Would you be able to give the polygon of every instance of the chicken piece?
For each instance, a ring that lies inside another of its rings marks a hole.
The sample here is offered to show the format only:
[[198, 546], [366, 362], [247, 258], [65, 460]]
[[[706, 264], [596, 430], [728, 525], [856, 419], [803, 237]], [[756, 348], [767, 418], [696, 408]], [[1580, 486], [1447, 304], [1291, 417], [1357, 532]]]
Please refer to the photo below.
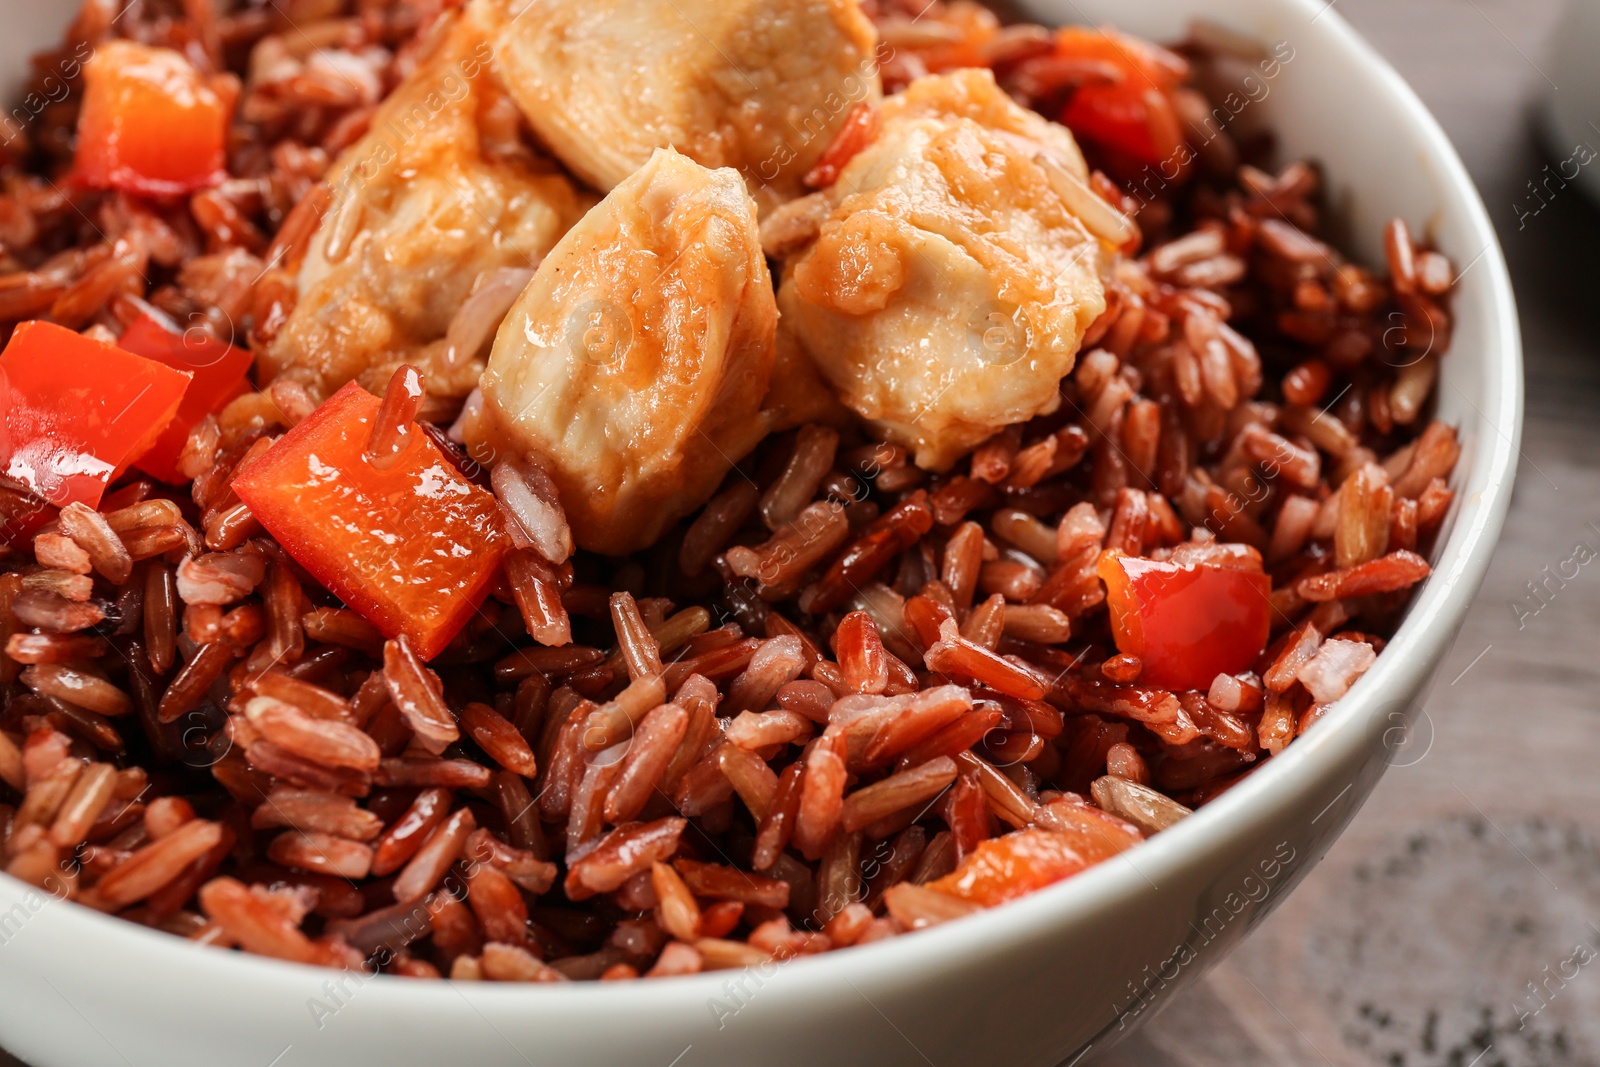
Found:
[[479, 278], [507, 268], [531, 269], [594, 200], [574, 186], [551, 161], [539, 159], [517, 140], [517, 112], [490, 75], [492, 11], [483, 0], [475, 0], [443, 28], [431, 51], [376, 111], [369, 132], [341, 155], [327, 178], [334, 199], [313, 237], [298, 276], [299, 301], [259, 360], [264, 380], [283, 374], [325, 396], [352, 379], [379, 393], [398, 365], [412, 362], [425, 372], [431, 394], [464, 397], [475, 385], [485, 363], [478, 352], [447, 358], [446, 331]]
[[574, 173], [599, 189], [611, 189], [647, 160], [654, 149], [670, 146], [708, 167], [733, 167], [743, 174], [763, 211], [803, 192], [802, 179], [840, 129], [855, 102], [875, 103], [880, 96], [876, 31], [853, 0], [499, 0], [510, 5], [518, 22], [538, 23], [542, 33], [507, 32], [496, 53], [510, 89], [538, 134]]
[[1060, 379], [1071, 370], [1084, 331], [1106, 308], [1102, 275], [1109, 251], [1068, 208], [1058, 185], [1087, 179], [1087, 168], [1068, 130], [1016, 105], [998, 88], [988, 70], [967, 70], [921, 79], [882, 105], [880, 134], [850, 161], [827, 194], [832, 205], [813, 241], [786, 259], [779, 299], [783, 325], [847, 406], [911, 451], [923, 468], [942, 470], [996, 431], [1058, 407]]
[[769, 432], [776, 433], [809, 423], [826, 423], [842, 429], [851, 423], [852, 415], [837, 398], [812, 361], [803, 350], [781, 317], [777, 330], [774, 362], [769, 389], [762, 408]]
[[710, 170], [667, 148], [617, 187], [552, 249], [500, 328], [482, 384], [483, 411], [467, 436], [475, 457], [518, 455], [544, 465], [556, 484], [578, 545], [597, 552], [619, 555], [652, 544], [666, 527], [707, 500], [727, 473], [766, 433], [771, 420], [760, 411], [772, 375], [777, 316], [771, 280], [757, 235], [755, 206], [738, 174], [730, 169]]

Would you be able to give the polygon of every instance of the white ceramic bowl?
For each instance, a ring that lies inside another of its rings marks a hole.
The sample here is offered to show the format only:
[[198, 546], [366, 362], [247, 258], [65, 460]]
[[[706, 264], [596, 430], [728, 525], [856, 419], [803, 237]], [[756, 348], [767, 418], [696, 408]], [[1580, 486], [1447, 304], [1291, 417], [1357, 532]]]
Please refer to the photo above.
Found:
[[[1508, 502], [1521, 414], [1520, 352], [1515, 307], [1499, 248], [1479, 198], [1444, 134], [1398, 75], [1319, 0], [1038, 0], [1031, 9], [1042, 22], [1105, 21], [1160, 40], [1180, 35], [1191, 17], [1202, 15], [1267, 42], [1286, 41], [1294, 53], [1254, 108], [1277, 129], [1285, 158], [1321, 159], [1359, 258], [1381, 263], [1380, 226], [1396, 214], [1424, 228], [1465, 272], [1455, 302], [1457, 332], [1443, 371], [1439, 413], [1460, 429], [1466, 447], [1455, 478], [1458, 502], [1427, 582], [1387, 652], [1326, 720], [1256, 774], [1183, 823], [1118, 859], [1015, 903], [950, 925], [877, 945], [754, 971], [654, 982], [536, 987], [345, 979], [326, 971], [208, 949], [36, 895], [16, 881], [0, 876], [0, 1043], [38, 1067], [160, 1064], [164, 1067], [507, 1064], [696, 1067], [764, 1064], [1009, 1065], [1048, 1067], [1108, 1046], [1229, 950], [1318, 860], [1376, 783], [1480, 583]], [[0, 41], [13, 72], [27, 50], [51, 40], [66, 14], [7, 0], [8, 33]]]

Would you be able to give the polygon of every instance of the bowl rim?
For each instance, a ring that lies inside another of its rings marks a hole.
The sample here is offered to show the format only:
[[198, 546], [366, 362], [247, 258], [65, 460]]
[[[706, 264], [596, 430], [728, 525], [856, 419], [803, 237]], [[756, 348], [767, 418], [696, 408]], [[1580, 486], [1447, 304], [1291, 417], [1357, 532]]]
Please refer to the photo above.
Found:
[[[1478, 268], [1486, 277], [1485, 394], [1490, 410], [1477, 412], [1500, 431], [1481, 437], [1470, 477], [1459, 490], [1449, 537], [1435, 550], [1438, 562], [1382, 656], [1338, 704], [1338, 719], [1309, 732], [1261, 768], [1169, 830], [1077, 876], [962, 920], [854, 950], [789, 960], [780, 969], [791, 998], [827, 996], [841, 984], [885, 985], [975, 954], [1000, 953], [1048, 928], [1081, 922], [1120, 898], [1203, 861], [1266, 819], [1273, 798], [1315, 789], [1327, 770], [1359, 757], [1386, 707], [1385, 694], [1419, 689], [1451, 644], [1484, 576], [1509, 504], [1522, 427], [1522, 353], [1517, 312], [1503, 252], [1476, 187], [1436, 119], [1393, 67], [1324, 0], [1273, 0], [1285, 14], [1307, 16], [1335, 38], [1334, 46], [1383, 90], [1439, 173], [1441, 191], [1458, 200], [1469, 235], [1485, 245]], [[565, 1010], [603, 1009], [607, 1013], [704, 1001], [723, 991], [726, 972], [708, 972], [661, 982], [525, 984], [378, 981], [362, 1000], [385, 1002], [387, 1010], [405, 1010], [469, 995], [474, 1008], [549, 1007]], [[158, 962], [188, 968], [194, 980], [225, 986], [250, 981], [301, 996], [308, 976], [326, 977], [327, 969], [235, 951], [221, 952], [84, 907], [71, 907], [68, 920], [87, 943], [164, 956]], [[0, 873], [0, 902], [8, 903], [41, 890]]]

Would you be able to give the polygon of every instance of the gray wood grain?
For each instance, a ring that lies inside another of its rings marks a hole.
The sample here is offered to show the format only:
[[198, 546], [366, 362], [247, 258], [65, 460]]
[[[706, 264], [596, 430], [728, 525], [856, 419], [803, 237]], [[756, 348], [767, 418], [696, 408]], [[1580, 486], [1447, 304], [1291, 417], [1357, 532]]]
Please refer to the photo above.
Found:
[[[1600, 549], [1600, 346], [1593, 331], [1600, 211], [1570, 189], [1521, 229], [1513, 206], [1545, 163], [1532, 134], [1531, 108], [1550, 87], [1540, 69], [1560, 0], [1337, 0], [1337, 9], [1395, 63], [1444, 124], [1481, 189], [1510, 260], [1522, 313], [1528, 372], [1528, 405], [1521, 471], [1511, 516], [1490, 574], [1426, 710], [1432, 746], [1414, 765], [1395, 768], [1320, 866], [1242, 948], [1127, 1042], [1081, 1067], [1245, 1067], [1324, 1063], [1332, 1067], [1551, 1067], [1600, 1064], [1600, 979], [1578, 948], [1600, 951], [1600, 832], [1600, 779], [1592, 766], [1600, 689], [1600, 563], [1585, 568], [1522, 627], [1513, 606], [1544, 570], [1569, 558], [1577, 541]], [[0, 1067], [23, 1066], [0, 1051]]]

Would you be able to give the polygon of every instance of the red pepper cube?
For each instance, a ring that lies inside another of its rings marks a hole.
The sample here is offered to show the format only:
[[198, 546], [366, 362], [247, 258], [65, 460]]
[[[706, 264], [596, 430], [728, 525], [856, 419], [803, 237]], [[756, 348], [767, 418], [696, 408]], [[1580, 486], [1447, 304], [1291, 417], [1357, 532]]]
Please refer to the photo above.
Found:
[[1150, 113], [1144, 86], [1136, 85], [1093, 83], [1078, 88], [1060, 114], [1060, 121], [1078, 137], [1115, 152], [1120, 152], [1134, 163], [1152, 165], [1162, 162], [1161, 150], [1156, 146], [1151, 131]]
[[311, 575], [390, 637], [405, 633], [425, 659], [437, 655], [467, 621], [494, 582], [506, 545], [494, 496], [466, 479], [432, 440], [417, 427], [394, 465], [380, 471], [367, 460], [365, 450], [381, 400], [350, 382], [233, 479], [232, 487], [256, 518]]
[[0, 358], [0, 473], [57, 507], [76, 501], [96, 507], [107, 485], [152, 445], [173, 419], [193, 376], [48, 322], [28, 321], [18, 325]]
[[1182, 56], [1157, 44], [1108, 28], [1073, 25], [1059, 28], [1055, 34], [1056, 54], [1061, 57], [1101, 65], [1109, 71], [1115, 71], [1121, 80], [1134, 80], [1170, 91], [1178, 88], [1189, 79], [1191, 67]]
[[1103, 69], [1107, 77], [1077, 86], [1058, 118], [1079, 138], [1090, 142], [1108, 156], [1105, 162], [1117, 170], [1140, 175], [1144, 167], [1161, 166], [1164, 180], [1178, 180], [1186, 173], [1195, 153], [1184, 144], [1182, 127], [1170, 95], [1188, 79], [1188, 63], [1170, 50], [1113, 31], [1075, 26], [1056, 31], [1056, 56]]
[[1041, 829], [1030, 828], [995, 839], [984, 840], [962, 862], [954, 872], [929, 883], [927, 887], [988, 908], [1007, 902], [1079, 873], [1101, 858], [1097, 855], [1085, 856], [1067, 836]]
[[1108, 552], [1099, 561], [1098, 574], [1106, 584], [1114, 638], [1119, 652], [1139, 657], [1143, 665], [1139, 685], [1182, 691], [1207, 688], [1218, 674], [1248, 671], [1269, 638], [1272, 608], [1270, 578], [1264, 573], [1206, 564], [1183, 565]]
[[250, 353], [193, 328], [180, 334], [147, 312], [134, 321], [118, 340], [120, 348], [179, 370], [191, 372], [194, 376], [172, 421], [134, 466], [163, 481], [180, 484], [186, 481], [175, 467], [191, 429], [207, 415], [216, 412], [232, 400], [250, 390], [246, 377], [253, 361]]
[[78, 125], [73, 180], [95, 188], [115, 188], [147, 196], [176, 196], [219, 183], [227, 176], [225, 154], [228, 123], [238, 89], [232, 78], [203, 76], [180, 52], [122, 40], [100, 43], [85, 67], [85, 90]]

